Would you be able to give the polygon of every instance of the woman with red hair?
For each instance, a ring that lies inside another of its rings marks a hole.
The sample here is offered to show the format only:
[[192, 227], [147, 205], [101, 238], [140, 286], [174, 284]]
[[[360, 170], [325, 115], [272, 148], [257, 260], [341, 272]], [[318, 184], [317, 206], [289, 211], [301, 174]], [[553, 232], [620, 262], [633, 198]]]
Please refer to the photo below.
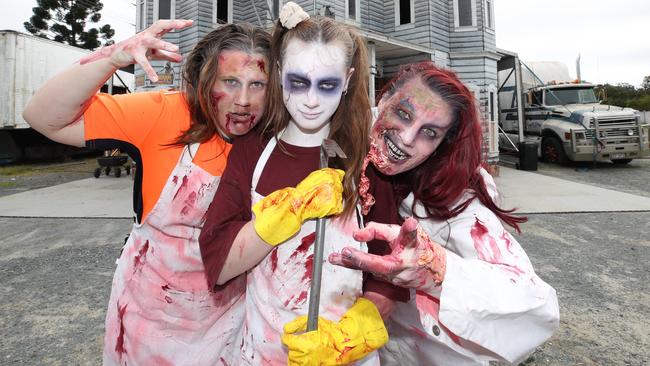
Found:
[[[402, 226], [371, 223], [354, 234], [355, 240], [366, 241], [378, 238], [389, 243], [391, 248], [375, 248], [375, 255], [348, 248], [329, 256], [330, 263], [366, 271], [388, 282], [410, 289], [409, 302], [395, 302], [387, 327], [391, 341], [379, 352], [384, 365], [448, 365], [485, 364], [493, 360], [515, 364], [522, 361], [539, 345], [551, 336], [559, 324], [559, 312], [555, 290], [536, 275], [526, 253], [500, 222], [504, 222], [517, 230], [527, 220], [499, 207], [497, 190], [493, 178], [483, 167], [481, 144], [481, 126], [473, 96], [453, 72], [436, 67], [431, 61], [406, 66], [384, 89], [378, 105], [379, 114], [373, 127], [370, 152], [366, 160], [366, 175], [388, 176], [394, 184], [397, 200], [402, 201], [400, 215], [406, 219]], [[372, 187], [364, 186], [362, 177], [361, 192], [363, 209], [372, 216], [374, 200]], [[377, 197], [379, 205], [387, 197]]]

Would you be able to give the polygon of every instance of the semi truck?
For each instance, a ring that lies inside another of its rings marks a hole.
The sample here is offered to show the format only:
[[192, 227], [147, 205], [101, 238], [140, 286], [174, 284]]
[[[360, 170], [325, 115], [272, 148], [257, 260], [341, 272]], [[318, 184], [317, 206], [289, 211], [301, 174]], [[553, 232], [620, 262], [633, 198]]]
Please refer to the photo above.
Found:
[[[28, 101], [38, 88], [49, 78], [91, 52], [87, 50], [12, 30], [0, 30], [0, 164], [14, 161], [24, 157], [49, 157], [67, 153], [73, 149], [52, 142], [31, 128], [21, 116]], [[133, 74], [119, 70], [102, 89], [113, 94], [123, 93], [133, 89]]]
[[[514, 78], [512, 70], [501, 70], [498, 74], [500, 88], [498, 93], [500, 134], [499, 143], [502, 148], [522, 146], [521, 136], [528, 143], [537, 144], [537, 156], [548, 162], [563, 164], [569, 161], [594, 161], [609, 160], [616, 164], [626, 164], [634, 159], [650, 156], [650, 124], [642, 122], [639, 111], [628, 108], [605, 105], [598, 100], [594, 85], [578, 78], [571, 78], [567, 66], [562, 62], [552, 62], [520, 63], [521, 78]], [[516, 80], [520, 80], [524, 118], [522, 124], [518, 117]], [[523, 134], [518, 130], [523, 124]]]

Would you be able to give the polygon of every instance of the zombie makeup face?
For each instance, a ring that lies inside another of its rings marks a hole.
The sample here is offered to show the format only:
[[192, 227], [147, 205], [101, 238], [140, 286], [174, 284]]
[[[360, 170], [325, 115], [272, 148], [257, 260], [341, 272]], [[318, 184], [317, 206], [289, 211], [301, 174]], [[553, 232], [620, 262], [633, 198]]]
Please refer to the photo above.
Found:
[[336, 42], [325, 44], [313, 42], [309, 43], [294, 39], [287, 44], [281, 69], [284, 103], [292, 118], [288, 129], [293, 128], [297, 129], [304, 134], [322, 134], [326, 136], [329, 131], [329, 120], [339, 106], [342, 94], [347, 88], [348, 80], [354, 70], [347, 67], [344, 46]]
[[381, 172], [388, 175], [395, 175], [409, 170], [417, 166], [427, 159], [439, 146], [452, 124], [452, 108], [440, 95], [430, 90], [420, 79], [416, 78], [407, 82], [392, 95], [381, 99], [378, 106], [380, 113], [371, 133], [371, 146], [370, 159]]
[[268, 77], [268, 67], [266, 58], [262, 55], [233, 50], [220, 52], [216, 80], [212, 88], [212, 102], [217, 111], [217, 127], [223, 133], [229, 136], [243, 135], [252, 129], [256, 124], [263, 111], [266, 88]]

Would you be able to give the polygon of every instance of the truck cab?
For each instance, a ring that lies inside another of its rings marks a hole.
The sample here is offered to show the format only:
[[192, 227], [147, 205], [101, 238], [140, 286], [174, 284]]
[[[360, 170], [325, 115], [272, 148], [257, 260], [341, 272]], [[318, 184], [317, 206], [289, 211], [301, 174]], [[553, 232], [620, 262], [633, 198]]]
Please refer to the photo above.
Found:
[[[538, 77], [537, 83], [524, 83], [524, 139], [539, 143], [538, 156], [549, 162], [564, 164], [568, 161], [586, 161], [609, 160], [616, 164], [628, 164], [632, 159], [650, 156], [649, 136], [650, 132], [650, 125], [641, 123], [639, 113], [633, 109], [604, 105], [598, 101], [593, 84], [580, 81], [549, 81], [543, 85]], [[519, 137], [517, 111], [513, 88], [506, 88], [499, 93], [500, 125], [504, 133], [500, 140], [500, 146], [507, 146], [505, 139], [518, 142]]]

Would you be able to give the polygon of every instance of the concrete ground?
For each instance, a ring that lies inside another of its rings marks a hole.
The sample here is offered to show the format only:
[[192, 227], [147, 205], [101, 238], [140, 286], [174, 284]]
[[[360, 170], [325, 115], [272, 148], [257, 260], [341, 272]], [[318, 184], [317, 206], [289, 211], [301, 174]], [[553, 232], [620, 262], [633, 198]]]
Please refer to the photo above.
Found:
[[[523, 234], [517, 236], [541, 277], [558, 291], [562, 318], [559, 331], [526, 361], [526, 365], [650, 365], [650, 296], [648, 263], [650, 256], [650, 195], [639, 195], [573, 182], [542, 174], [502, 168], [497, 182], [504, 197], [504, 207], [517, 207], [531, 219], [523, 227]], [[102, 176], [47, 188], [0, 197], [0, 312], [0, 365], [40, 365], [99, 364], [101, 359], [103, 321], [115, 260], [131, 224], [131, 179]]]

